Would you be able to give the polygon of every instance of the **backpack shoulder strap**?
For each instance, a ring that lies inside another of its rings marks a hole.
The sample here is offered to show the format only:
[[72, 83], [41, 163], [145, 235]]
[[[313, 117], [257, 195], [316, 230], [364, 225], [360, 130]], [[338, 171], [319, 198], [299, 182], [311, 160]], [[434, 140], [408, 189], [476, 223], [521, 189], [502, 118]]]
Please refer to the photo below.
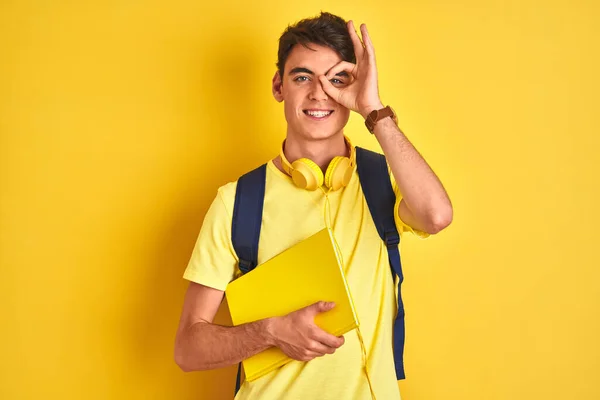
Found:
[[[240, 177], [237, 183], [232, 222], [232, 231], [231, 236], [232, 244], [239, 259], [239, 268], [243, 274], [247, 273], [254, 269], [257, 265], [258, 248], [261, 228], [263, 209], [266, 178], [266, 164], [263, 165], [247, 173]], [[238, 370], [236, 379], [235, 396], [238, 392], [240, 388], [241, 368], [241, 361], [238, 366]]]
[[405, 379], [403, 360], [403, 354], [405, 338], [404, 308], [401, 296], [401, 286], [403, 279], [402, 269], [399, 249], [400, 237], [395, 222], [394, 209], [396, 198], [392, 186], [385, 157], [378, 153], [358, 147], [356, 147], [357, 170], [361, 186], [372, 217], [379, 235], [386, 244], [390, 266], [394, 274], [398, 276], [398, 309], [394, 324], [393, 341], [396, 376], [398, 380]]
[[266, 174], [266, 163], [240, 177], [237, 183], [232, 222], [232, 236], [231, 238], [234, 249], [239, 259], [239, 267], [243, 274], [249, 272], [257, 266], [258, 246], [261, 228], [264, 199]]
[[356, 148], [357, 166], [357, 170], [359, 177], [361, 186], [370, 211], [380, 237], [389, 246], [393, 246], [399, 244], [399, 235], [396, 228], [394, 216], [395, 196], [391, 183], [387, 165], [385, 157], [378, 153], [358, 147]]

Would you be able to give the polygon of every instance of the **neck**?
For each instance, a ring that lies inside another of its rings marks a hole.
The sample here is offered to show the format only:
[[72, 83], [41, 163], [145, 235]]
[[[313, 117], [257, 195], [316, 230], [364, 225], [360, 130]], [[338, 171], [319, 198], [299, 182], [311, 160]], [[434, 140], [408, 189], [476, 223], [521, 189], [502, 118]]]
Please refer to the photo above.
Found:
[[300, 158], [308, 158], [317, 164], [324, 173], [333, 158], [337, 156], [349, 156], [349, 151], [342, 130], [338, 133], [328, 138], [320, 139], [308, 139], [294, 135], [287, 135], [285, 142], [284, 154], [290, 163]]

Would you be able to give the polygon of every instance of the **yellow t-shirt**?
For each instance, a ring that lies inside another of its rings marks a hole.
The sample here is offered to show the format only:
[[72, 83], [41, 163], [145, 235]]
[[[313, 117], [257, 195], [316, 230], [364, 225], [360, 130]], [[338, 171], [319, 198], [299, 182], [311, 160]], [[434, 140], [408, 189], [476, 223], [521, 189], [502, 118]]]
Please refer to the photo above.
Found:
[[[329, 198], [333, 231], [343, 256], [345, 273], [358, 316], [368, 359], [369, 374], [377, 400], [399, 400], [400, 394], [395, 374], [392, 343], [393, 322], [397, 309], [396, 290], [384, 242], [380, 239], [361, 189], [358, 174], [356, 170], [348, 186], [340, 190], [329, 192]], [[362, 352], [356, 329], [345, 334], [345, 342], [335, 353], [304, 362], [293, 360], [282, 367], [252, 382], [243, 382], [235, 400], [304, 400], [308, 399], [331, 400], [367, 400], [372, 398], [363, 364]], [[313, 192], [297, 188], [290, 178], [269, 161], [267, 166], [265, 195], [258, 256], [259, 265], [325, 227], [324, 213], [325, 195], [319, 190]], [[231, 225], [236, 187], [236, 181], [220, 187], [216, 196], [206, 215], [184, 277], [189, 280], [224, 291], [229, 282], [241, 275], [237, 265], [238, 259], [231, 243]], [[401, 221], [396, 214], [396, 224], [400, 233], [410, 231], [423, 238], [430, 235], [412, 229]], [[398, 206], [401, 196], [392, 176], [392, 184], [396, 193]]]

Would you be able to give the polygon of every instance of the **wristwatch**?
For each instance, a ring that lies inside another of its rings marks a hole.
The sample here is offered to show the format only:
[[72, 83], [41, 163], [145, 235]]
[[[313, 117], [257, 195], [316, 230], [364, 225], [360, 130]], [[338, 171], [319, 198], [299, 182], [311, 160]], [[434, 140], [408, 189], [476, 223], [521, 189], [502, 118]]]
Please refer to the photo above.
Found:
[[374, 110], [370, 113], [368, 115], [365, 121], [365, 124], [368, 130], [373, 134], [376, 123], [380, 120], [387, 117], [391, 117], [398, 126], [398, 120], [396, 115], [393, 109], [389, 105], [384, 108], [378, 110]]

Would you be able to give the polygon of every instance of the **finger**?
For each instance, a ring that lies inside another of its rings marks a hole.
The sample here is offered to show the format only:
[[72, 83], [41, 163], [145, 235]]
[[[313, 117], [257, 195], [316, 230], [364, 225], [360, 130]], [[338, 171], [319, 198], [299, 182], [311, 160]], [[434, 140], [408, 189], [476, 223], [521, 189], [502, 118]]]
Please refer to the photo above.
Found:
[[[357, 65], [346, 61], [341, 61], [330, 69], [326, 74], [327, 79], [333, 79], [338, 73], [342, 72], [346, 72], [349, 76], [345, 79], [357, 79], [357, 72], [358, 68]], [[344, 78], [343, 76], [339, 78]]]
[[344, 344], [345, 340], [343, 336], [338, 337], [330, 334], [318, 327], [313, 333], [313, 339], [329, 347], [338, 348]]
[[337, 348], [336, 347], [328, 346], [320, 342], [316, 341], [314, 341], [310, 346], [308, 350], [316, 353], [320, 355], [321, 356], [327, 354], [333, 354]]
[[309, 350], [305, 350], [298, 355], [297, 358], [293, 357], [299, 361], [309, 361], [317, 357], [319, 357], [323, 355]]
[[[339, 103], [340, 95], [340, 89], [335, 87], [328, 79], [325, 75], [321, 75], [320, 77], [319, 75], [319, 80], [326, 94], [330, 97], [335, 101]], [[329, 310], [324, 310], [327, 311]]]
[[362, 24], [360, 28], [361, 28], [361, 32], [365, 45], [365, 49], [370, 59], [371, 58], [374, 62], [375, 58], [375, 50], [367, 29], [366, 24]]
[[364, 46], [355, 29], [354, 24], [352, 20], [351, 19], [348, 23], [348, 28], [351, 39], [353, 43], [354, 50], [357, 62], [361, 59], [362, 59], [364, 51]]
[[309, 312], [310, 313], [315, 315], [319, 313], [328, 311], [332, 309], [335, 305], [335, 303], [331, 302], [320, 301], [315, 303], [311, 305], [306, 307], [306, 308]]

